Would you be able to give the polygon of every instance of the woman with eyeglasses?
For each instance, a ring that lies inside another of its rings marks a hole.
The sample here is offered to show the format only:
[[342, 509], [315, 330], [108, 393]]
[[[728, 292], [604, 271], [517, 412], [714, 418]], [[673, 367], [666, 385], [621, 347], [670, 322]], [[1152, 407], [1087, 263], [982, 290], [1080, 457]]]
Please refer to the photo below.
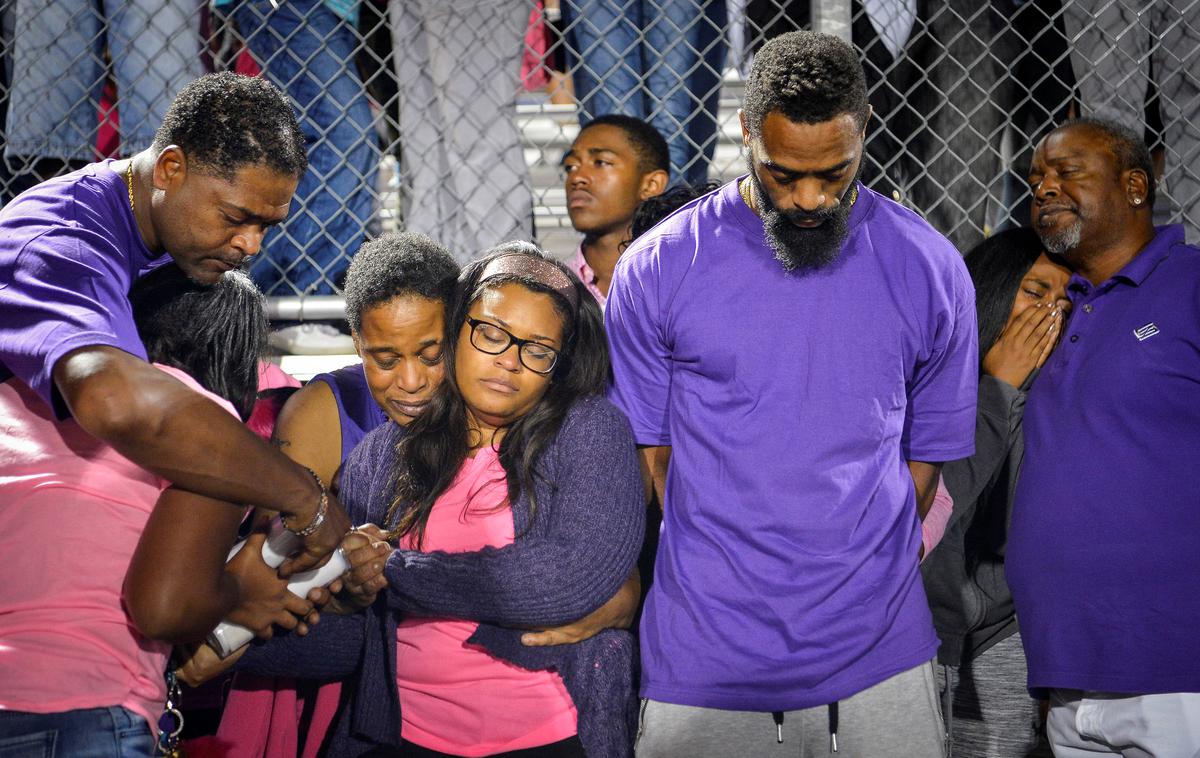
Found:
[[334, 677], [357, 674], [329, 744], [328, 755], [457, 756], [630, 756], [635, 714], [632, 635], [611, 629], [581, 642], [545, 647], [522, 646], [523, 629], [562, 624], [589, 614], [615, 594], [635, 565], [643, 532], [644, 490], [629, 422], [602, 395], [610, 365], [598, 306], [566, 268], [527, 243], [507, 243], [465, 269], [447, 319], [446, 378], [426, 410], [404, 430], [388, 424], [369, 434], [343, 466], [341, 495], [355, 523], [375, 522], [387, 529], [396, 547], [381, 567], [388, 586], [364, 615], [326, 616], [305, 639], [280, 638], [247, 651], [238, 667], [258, 673]]

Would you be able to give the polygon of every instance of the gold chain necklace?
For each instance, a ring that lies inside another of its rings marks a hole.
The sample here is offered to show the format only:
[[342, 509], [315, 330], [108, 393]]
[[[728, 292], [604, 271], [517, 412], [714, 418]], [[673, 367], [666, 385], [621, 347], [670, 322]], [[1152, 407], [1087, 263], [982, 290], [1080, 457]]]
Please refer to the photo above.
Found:
[[127, 165], [126, 178], [128, 186], [128, 197], [132, 214], [135, 212], [133, 180], [133, 170], [132, 157]]
[[757, 209], [752, 199], [751, 190], [751, 180], [748, 175], [741, 180], [738, 187], [741, 197], [748, 207], [757, 214]]

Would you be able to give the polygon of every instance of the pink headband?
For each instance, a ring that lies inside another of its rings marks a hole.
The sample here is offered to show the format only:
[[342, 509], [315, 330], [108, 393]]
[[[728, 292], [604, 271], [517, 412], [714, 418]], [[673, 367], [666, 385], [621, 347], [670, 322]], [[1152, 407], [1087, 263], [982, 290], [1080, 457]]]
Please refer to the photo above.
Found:
[[492, 259], [484, 268], [480, 275], [480, 283], [499, 275], [510, 275], [529, 278], [545, 286], [563, 296], [573, 309], [578, 307], [577, 292], [571, 278], [555, 265], [539, 257], [520, 253], [507, 253]]

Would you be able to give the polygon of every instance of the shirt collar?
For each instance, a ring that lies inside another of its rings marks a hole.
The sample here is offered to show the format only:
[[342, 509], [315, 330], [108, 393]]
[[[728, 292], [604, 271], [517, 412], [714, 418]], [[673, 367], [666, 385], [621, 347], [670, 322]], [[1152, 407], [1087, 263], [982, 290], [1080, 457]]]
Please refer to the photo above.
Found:
[[125, 175], [112, 169], [112, 165], [117, 159], [106, 159], [101, 162], [111, 189], [119, 199], [118, 203], [122, 208], [122, 218], [126, 223], [130, 239], [135, 249], [132, 251], [138, 258], [132, 261], [139, 269], [138, 277], [170, 261], [170, 257], [166, 252], [154, 253], [146, 246], [136, 222], [133, 212], [128, 203], [128, 186], [125, 180]]
[[[1130, 261], [1108, 280], [1097, 286], [1096, 290], [1106, 290], [1114, 286], [1118, 279], [1134, 286], [1140, 286], [1155, 268], [1169, 256], [1171, 250], [1175, 245], [1184, 244], [1185, 236], [1184, 227], [1179, 224], [1156, 227], [1155, 237]], [[1071, 276], [1067, 289], [1073, 292], [1086, 293], [1093, 289], [1092, 284], [1085, 278], [1076, 273]]]
[[569, 264], [571, 270], [580, 280], [596, 300], [603, 307], [606, 300], [605, 296], [595, 284], [596, 279], [594, 271], [587, 262], [581, 242]]

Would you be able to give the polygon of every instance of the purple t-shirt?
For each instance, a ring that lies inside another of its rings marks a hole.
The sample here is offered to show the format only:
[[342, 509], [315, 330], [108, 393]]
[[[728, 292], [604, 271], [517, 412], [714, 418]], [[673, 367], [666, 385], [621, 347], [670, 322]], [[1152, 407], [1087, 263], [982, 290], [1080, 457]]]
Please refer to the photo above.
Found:
[[764, 242], [763, 226], [731, 183], [680, 210], [634, 243], [618, 262], [605, 312], [615, 377], [609, 396], [629, 416], [639, 445], [672, 445], [659, 553], [642, 623], [643, 695], [664, 702], [737, 710], [792, 710], [840, 700], [934, 657], [938, 643], [918, 572], [919, 524], [907, 459], [936, 462], [966, 457], [973, 453], [977, 368], [973, 289], [958, 251], [915, 214], [861, 187], [839, 263], [808, 275], [786, 274]]
[[1196, 495], [1200, 461], [1200, 248], [1184, 244], [1183, 226], [1161, 227], [1152, 242], [1117, 274], [1097, 287], [1074, 275], [1067, 286], [1074, 308], [1062, 342], [1041, 371], [1029, 394], [1024, 417], [1025, 457], [1014, 503], [1006, 560], [1006, 575], [1014, 598], [1028, 663], [1030, 688], [1066, 688], [1128, 693], [1200, 692], [1200, 498]]
[[102, 345], [117, 347], [145, 360], [146, 354], [136, 329], [127, 293], [136, 277], [170, 259], [166, 255], [155, 256], [144, 244], [133, 218], [123, 178], [111, 170], [111, 161], [104, 161], [43, 183], [27, 191], [0, 210], [0, 380], [15, 374], [54, 407], [61, 418], [66, 411], [53, 386], [52, 366], [69, 351], [83, 346]]
[[389, 419], [372, 397], [363, 365], [359, 363], [314, 376], [311, 381], [321, 381], [328, 385], [334, 396], [338, 409], [342, 444], [341, 461], [345, 461], [353, 450], [365, 436]]

